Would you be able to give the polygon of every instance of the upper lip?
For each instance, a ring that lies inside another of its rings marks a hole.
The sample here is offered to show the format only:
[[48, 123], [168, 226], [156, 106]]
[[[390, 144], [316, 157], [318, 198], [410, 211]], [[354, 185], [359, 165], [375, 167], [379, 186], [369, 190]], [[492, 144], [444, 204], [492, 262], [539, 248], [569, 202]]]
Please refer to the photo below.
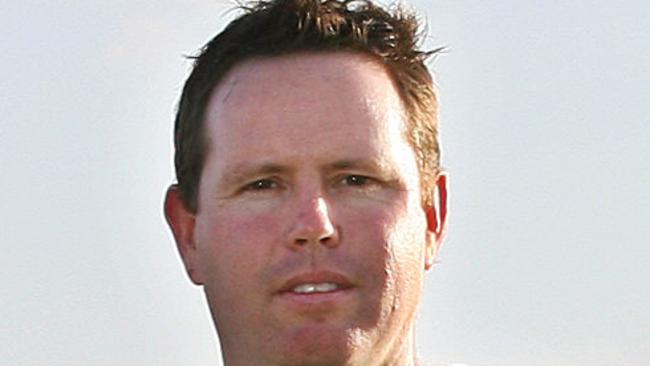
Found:
[[293, 276], [283, 283], [278, 292], [279, 293], [291, 292], [296, 286], [303, 284], [332, 283], [337, 284], [341, 289], [349, 288], [353, 286], [349, 279], [345, 276], [339, 273], [331, 271], [318, 271], [316, 272], [309, 272], [300, 274]]

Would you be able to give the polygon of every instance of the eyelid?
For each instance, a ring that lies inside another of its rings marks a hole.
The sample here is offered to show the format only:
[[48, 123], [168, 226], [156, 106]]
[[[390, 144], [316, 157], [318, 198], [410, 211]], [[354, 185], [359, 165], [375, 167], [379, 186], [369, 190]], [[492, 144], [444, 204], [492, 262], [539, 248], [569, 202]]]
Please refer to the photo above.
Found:
[[[347, 172], [343, 174], [338, 175], [335, 181], [340, 185], [352, 187], [356, 186], [361, 187], [367, 186], [373, 184], [379, 184], [382, 182], [374, 176], [368, 174], [362, 173]], [[357, 177], [365, 181], [359, 185], [349, 184], [347, 180], [352, 177]]]
[[361, 174], [357, 174], [351, 173], [353, 174], [348, 174], [344, 176], [344, 179], [348, 179], [353, 177], [358, 178], [365, 180], [374, 180], [373, 178], [367, 175]]
[[[244, 184], [240, 190], [241, 191], [260, 191], [273, 189], [280, 188], [281, 185], [278, 179], [274, 177], [266, 177], [260, 178], [253, 179]], [[264, 188], [259, 188], [255, 186], [260, 182], [269, 183], [275, 186], [274, 187]]]

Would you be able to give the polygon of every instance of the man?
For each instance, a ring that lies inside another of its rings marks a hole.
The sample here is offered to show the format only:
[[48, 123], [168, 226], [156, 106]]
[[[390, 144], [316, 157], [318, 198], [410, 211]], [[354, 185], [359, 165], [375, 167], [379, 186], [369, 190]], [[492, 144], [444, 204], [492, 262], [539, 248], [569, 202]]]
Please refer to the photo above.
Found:
[[432, 266], [444, 235], [447, 209], [446, 176], [440, 169], [437, 133], [437, 103], [431, 77], [423, 62], [428, 54], [415, 49], [417, 26], [413, 16], [404, 13], [392, 14], [368, 2], [308, 0], [274, 0], [255, 4], [206, 45], [196, 60], [180, 99], [175, 131], [177, 184], [170, 186], [165, 200], [165, 213], [191, 281], [204, 288], [221, 344], [225, 365], [416, 365], [414, 321], [421, 294], [424, 272]]

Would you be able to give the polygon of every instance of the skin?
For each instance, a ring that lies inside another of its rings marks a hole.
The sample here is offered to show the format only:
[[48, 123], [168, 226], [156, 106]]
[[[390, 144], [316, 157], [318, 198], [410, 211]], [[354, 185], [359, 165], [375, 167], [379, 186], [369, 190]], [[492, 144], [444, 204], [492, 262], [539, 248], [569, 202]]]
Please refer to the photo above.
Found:
[[[203, 286], [219, 336], [225, 365], [415, 365], [413, 326], [426, 269], [430, 267], [442, 242], [446, 218], [446, 175], [438, 176], [435, 207], [422, 207], [415, 153], [404, 138], [405, 112], [394, 84], [384, 67], [370, 57], [349, 53], [307, 53], [249, 60], [234, 67], [215, 89], [208, 104], [205, 122], [209, 148], [199, 185], [198, 212], [187, 212], [174, 185], [167, 192], [165, 212], [191, 280]], [[324, 272], [340, 274], [350, 287], [329, 297], [297, 297], [280, 291], [287, 281], [298, 275]]]

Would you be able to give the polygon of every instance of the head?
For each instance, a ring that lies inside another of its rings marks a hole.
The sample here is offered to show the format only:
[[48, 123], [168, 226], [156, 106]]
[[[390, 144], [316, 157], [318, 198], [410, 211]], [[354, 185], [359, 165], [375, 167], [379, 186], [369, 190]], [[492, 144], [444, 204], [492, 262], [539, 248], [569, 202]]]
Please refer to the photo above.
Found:
[[427, 58], [440, 52], [441, 48], [426, 52], [418, 49], [418, 23], [415, 15], [399, 9], [393, 14], [367, 1], [276, 0], [257, 2], [245, 9], [245, 14], [231, 22], [228, 27], [205, 45], [195, 60], [193, 70], [185, 84], [179, 104], [175, 124], [175, 162], [178, 185], [183, 202], [194, 213], [198, 208], [198, 186], [208, 148], [204, 128], [205, 111], [212, 91], [236, 64], [255, 57], [285, 55], [301, 52], [338, 52], [347, 51], [365, 54], [385, 66], [396, 86], [407, 114], [406, 138], [414, 149], [421, 177], [423, 203], [429, 204], [440, 168], [440, 149], [438, 139], [438, 105], [433, 80], [425, 64]]
[[204, 47], [181, 96], [175, 131], [177, 183], [168, 190], [164, 209], [191, 280], [204, 288], [219, 335], [226, 364], [407, 364], [413, 358], [413, 325], [425, 270], [431, 267], [443, 238], [446, 218], [446, 175], [440, 171], [435, 94], [431, 77], [423, 63], [427, 53], [416, 50], [416, 23], [414, 17], [399, 11], [394, 15], [369, 3], [307, 0], [281, 0], [255, 4]]

